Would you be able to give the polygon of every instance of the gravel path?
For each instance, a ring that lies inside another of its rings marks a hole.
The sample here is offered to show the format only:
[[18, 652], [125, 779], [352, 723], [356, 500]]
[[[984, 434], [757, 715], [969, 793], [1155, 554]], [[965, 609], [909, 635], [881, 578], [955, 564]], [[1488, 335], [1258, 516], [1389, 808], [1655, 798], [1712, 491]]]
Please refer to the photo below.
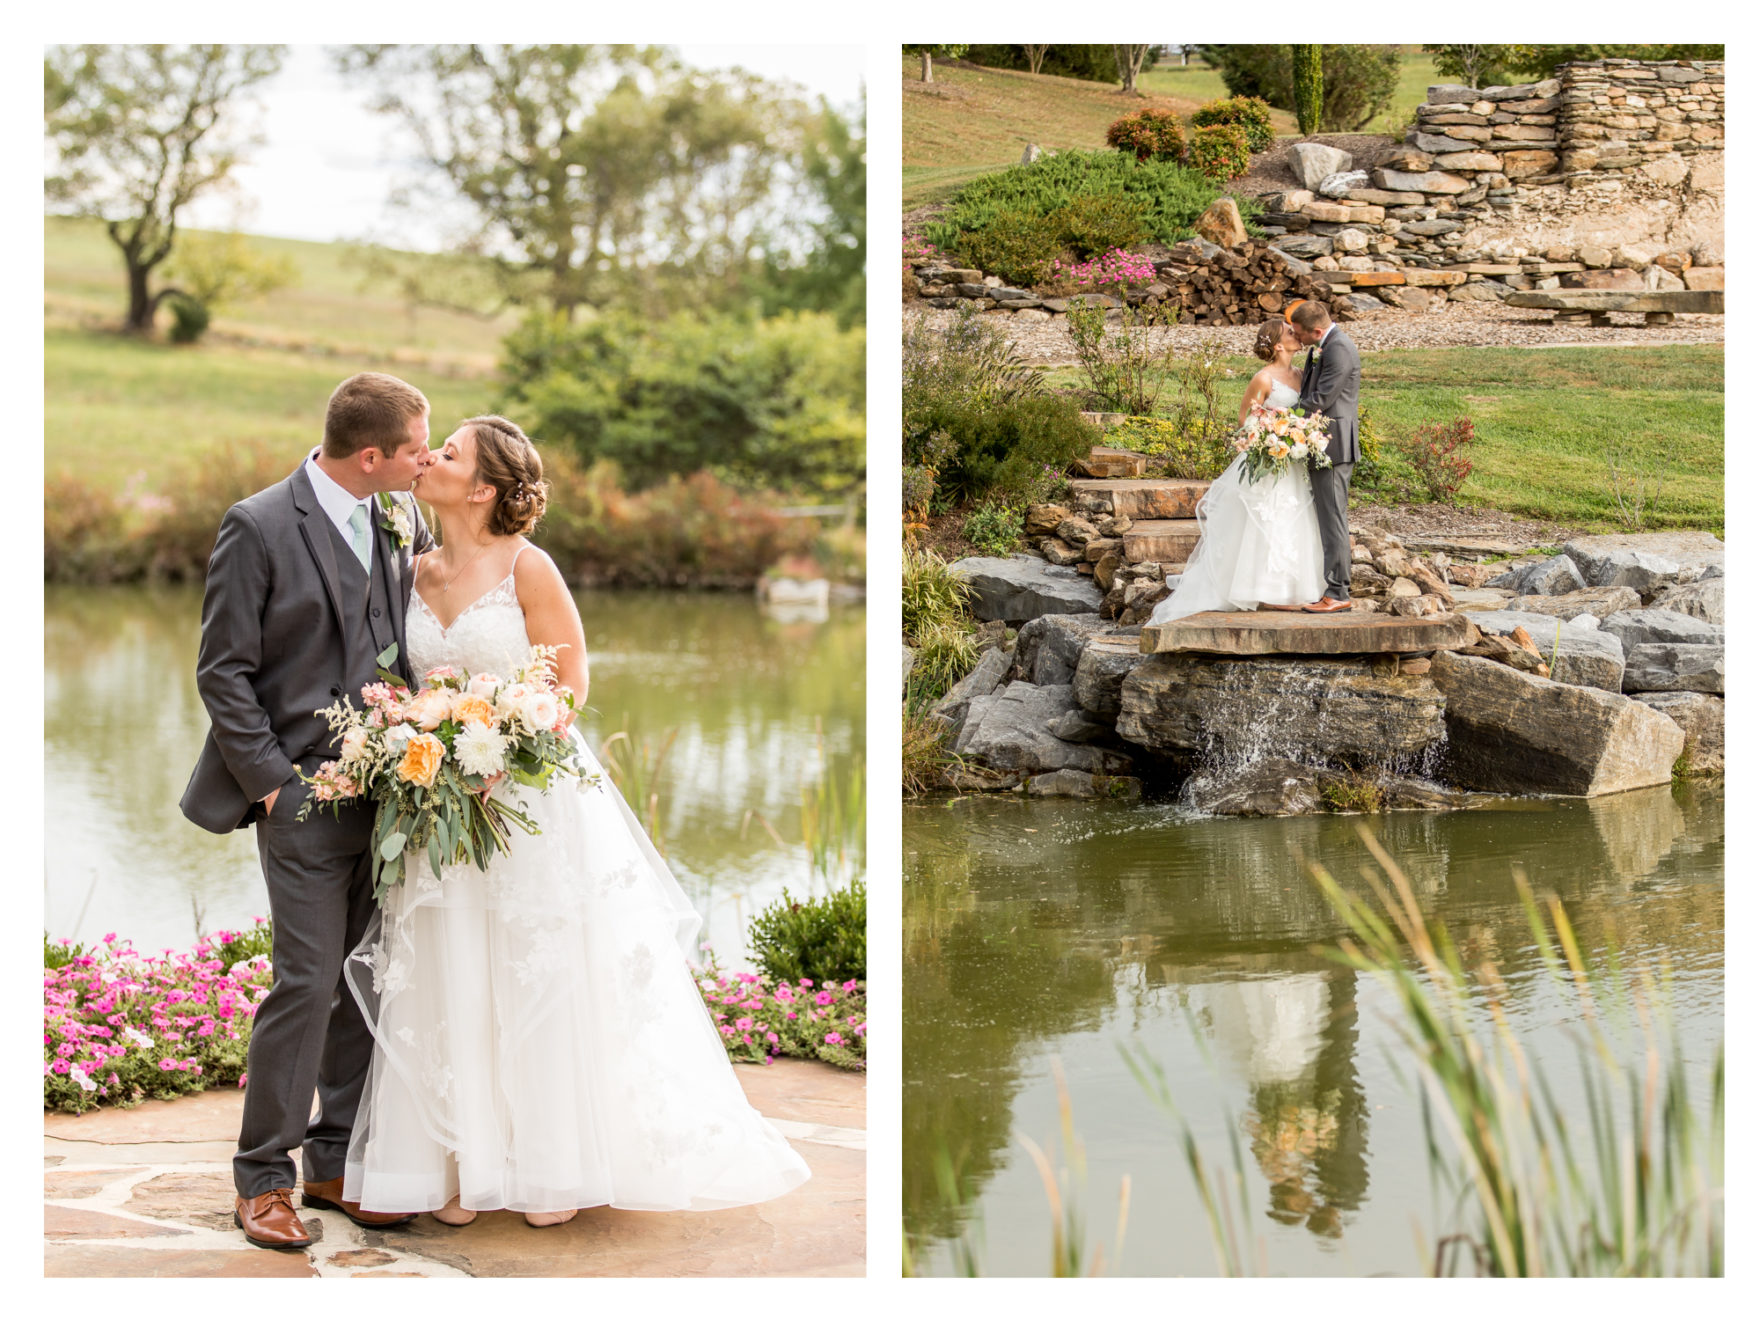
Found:
[[[1724, 315], [1683, 314], [1669, 327], [1644, 327], [1642, 314], [1613, 313], [1613, 326], [1554, 326], [1548, 313], [1493, 304], [1449, 302], [1421, 314], [1390, 309], [1364, 314], [1344, 327], [1361, 351], [1463, 347], [1543, 347], [1592, 346], [1646, 347], [1673, 344], [1719, 344], [1724, 342]], [[997, 317], [1021, 355], [1034, 364], [1065, 365], [1075, 362], [1074, 350], [1062, 318], [1039, 322], [1016, 319], [1013, 315], [989, 313]], [[1232, 327], [1179, 326], [1156, 332], [1157, 339], [1170, 338], [1182, 348], [1211, 344], [1243, 356], [1250, 355], [1257, 326]], [[926, 315], [933, 324], [943, 324], [956, 314], [915, 303], [905, 306], [905, 316]]]

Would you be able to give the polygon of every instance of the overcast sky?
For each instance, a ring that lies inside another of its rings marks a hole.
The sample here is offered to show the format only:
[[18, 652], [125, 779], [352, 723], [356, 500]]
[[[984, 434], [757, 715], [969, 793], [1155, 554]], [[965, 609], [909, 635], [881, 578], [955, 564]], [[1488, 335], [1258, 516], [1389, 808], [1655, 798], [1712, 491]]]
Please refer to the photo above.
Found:
[[[232, 195], [203, 197], [186, 210], [182, 222], [193, 228], [239, 228], [248, 232], [321, 241], [373, 237], [405, 247], [432, 248], [440, 244], [440, 226], [423, 226], [405, 214], [393, 215], [387, 204], [391, 188], [408, 174], [409, 164], [396, 158], [397, 131], [392, 120], [368, 110], [366, 89], [341, 77], [323, 46], [292, 46], [281, 72], [261, 86], [259, 123], [265, 140], [233, 174], [238, 186]], [[822, 94], [841, 110], [852, 111], [859, 102], [866, 60], [862, 46], [684, 45], [675, 48], [686, 63], [709, 70], [739, 66], [766, 78], [798, 84], [813, 99]]]

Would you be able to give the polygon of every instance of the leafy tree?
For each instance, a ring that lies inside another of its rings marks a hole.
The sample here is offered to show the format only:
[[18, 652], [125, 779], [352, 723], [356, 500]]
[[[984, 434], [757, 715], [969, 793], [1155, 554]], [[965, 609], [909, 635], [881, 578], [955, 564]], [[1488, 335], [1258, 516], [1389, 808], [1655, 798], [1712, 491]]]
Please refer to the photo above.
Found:
[[1654, 45], [1527, 45], [1510, 47], [1509, 73], [1519, 78], [1538, 79], [1548, 77], [1559, 63], [1616, 58], [1646, 60], [1719, 60], [1724, 59], [1724, 45], [1658, 44]]
[[298, 269], [290, 257], [266, 254], [238, 232], [197, 232], [186, 234], [165, 269], [166, 277], [173, 282], [177, 293], [211, 310], [262, 297], [298, 282]]
[[1136, 83], [1145, 59], [1154, 47], [1147, 44], [1117, 44], [1112, 47], [1115, 66], [1121, 83], [1121, 94], [1138, 95]]
[[968, 44], [905, 44], [902, 49], [907, 53], [916, 53], [921, 55], [921, 82], [928, 83], [933, 81], [933, 58], [958, 59], [964, 56], [970, 48]]
[[[1397, 86], [1401, 66], [1398, 47], [1387, 45], [1328, 45], [1321, 46], [1323, 95], [1319, 127], [1321, 132], [1352, 132], [1367, 127], [1390, 105]], [[1260, 96], [1275, 108], [1296, 111], [1292, 46], [1262, 45], [1207, 45], [1202, 48], [1206, 61], [1219, 71], [1231, 96]]]
[[1312, 136], [1319, 131], [1322, 115], [1324, 80], [1321, 46], [1316, 44], [1292, 45], [1292, 89], [1299, 130], [1305, 137]]
[[694, 71], [656, 47], [571, 45], [352, 46], [337, 53], [340, 69], [377, 85], [374, 109], [398, 119], [412, 132], [431, 178], [474, 211], [474, 232], [459, 246], [489, 262], [506, 303], [544, 302], [569, 317], [581, 308], [629, 300], [657, 308], [682, 298], [724, 303], [739, 294], [762, 265], [763, 240], [785, 170], [800, 157], [805, 108], [750, 73]]
[[1466, 86], [1474, 88], [1502, 84], [1510, 75], [1507, 70], [1522, 48], [1514, 46], [1475, 43], [1423, 45], [1424, 52], [1430, 55], [1439, 77], [1457, 81]]
[[865, 312], [866, 177], [865, 146], [865, 112], [853, 125], [822, 101], [819, 113], [807, 132], [802, 170], [804, 192], [822, 218], [808, 223], [811, 246], [800, 260], [787, 260], [773, 251], [767, 260], [768, 270], [762, 302], [767, 315], [786, 308], [833, 312], [844, 329], [861, 321]]
[[51, 159], [45, 174], [45, 200], [55, 212], [102, 218], [125, 263], [128, 290], [127, 333], [150, 335], [158, 307], [174, 290], [153, 288], [154, 272], [171, 256], [177, 241], [179, 214], [194, 198], [222, 187], [251, 139], [238, 131], [238, 102], [244, 93], [279, 70], [284, 52], [278, 45], [85, 45], [50, 47], [44, 59], [46, 133]]

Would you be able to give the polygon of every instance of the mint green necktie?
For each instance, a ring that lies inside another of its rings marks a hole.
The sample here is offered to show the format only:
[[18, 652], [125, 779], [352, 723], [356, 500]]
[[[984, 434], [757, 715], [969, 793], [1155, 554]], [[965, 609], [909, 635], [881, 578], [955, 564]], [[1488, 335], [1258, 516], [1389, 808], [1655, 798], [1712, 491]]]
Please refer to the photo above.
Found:
[[371, 541], [368, 526], [368, 515], [365, 505], [357, 504], [350, 516], [349, 522], [352, 534], [352, 547], [363, 568], [370, 572], [371, 566]]

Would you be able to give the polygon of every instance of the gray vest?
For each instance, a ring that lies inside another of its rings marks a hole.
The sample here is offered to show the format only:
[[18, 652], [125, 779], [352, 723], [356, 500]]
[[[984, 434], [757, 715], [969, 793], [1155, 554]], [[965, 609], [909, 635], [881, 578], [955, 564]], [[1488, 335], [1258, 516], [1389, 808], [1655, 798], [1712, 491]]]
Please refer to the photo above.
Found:
[[[394, 598], [388, 578], [390, 556], [385, 553], [386, 538], [376, 536], [370, 581], [351, 547], [333, 524], [328, 524], [336, 543], [336, 561], [341, 588], [342, 624], [344, 635], [343, 653], [348, 659], [348, 677], [342, 691], [357, 709], [361, 708], [360, 687], [376, 681], [376, 657], [396, 640], [394, 625]], [[393, 671], [407, 672], [406, 657], [399, 656]]]

